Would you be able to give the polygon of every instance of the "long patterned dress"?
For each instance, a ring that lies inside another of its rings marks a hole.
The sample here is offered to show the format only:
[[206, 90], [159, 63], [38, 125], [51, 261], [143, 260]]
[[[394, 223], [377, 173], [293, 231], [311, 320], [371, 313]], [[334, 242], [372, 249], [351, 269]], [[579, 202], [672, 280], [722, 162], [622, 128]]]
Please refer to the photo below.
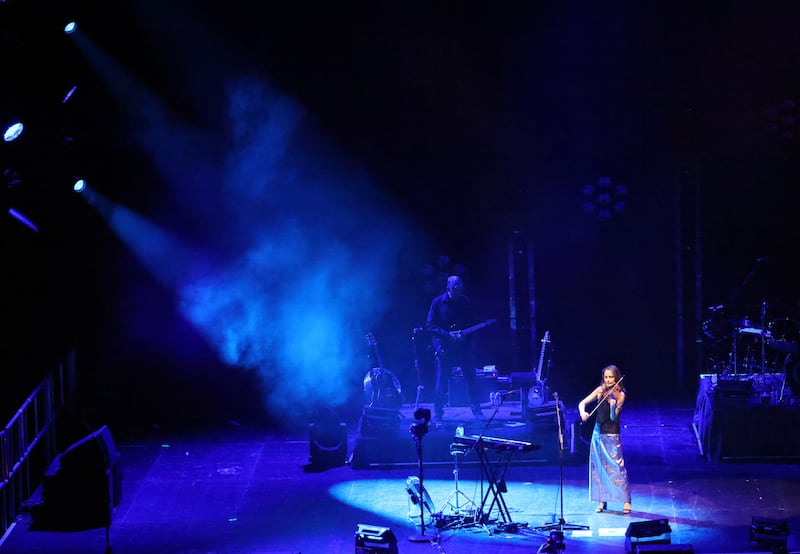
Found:
[[631, 502], [631, 497], [620, 437], [620, 424], [619, 417], [615, 420], [610, 419], [610, 407], [608, 402], [603, 402], [596, 411], [596, 420], [590, 444], [589, 465], [589, 483], [590, 499], [599, 502], [616, 501]]

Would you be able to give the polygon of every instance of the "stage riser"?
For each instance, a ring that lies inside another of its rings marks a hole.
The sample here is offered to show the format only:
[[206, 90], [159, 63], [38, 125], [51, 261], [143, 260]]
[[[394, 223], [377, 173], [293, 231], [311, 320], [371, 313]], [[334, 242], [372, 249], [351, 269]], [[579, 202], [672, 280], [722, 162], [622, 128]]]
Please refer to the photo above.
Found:
[[[419, 460], [416, 439], [409, 429], [414, 420], [405, 418], [398, 412], [394, 417], [387, 417], [382, 413], [376, 417], [362, 415], [359, 430], [354, 439], [350, 464], [355, 469], [378, 466], [417, 465]], [[527, 442], [539, 445], [538, 449], [526, 452], [514, 452], [511, 456], [511, 463], [523, 462], [549, 464], [558, 462], [559, 454], [558, 427], [554, 423], [507, 421], [484, 428], [485, 424], [472, 420], [463, 423], [466, 436], [477, 435]], [[441, 426], [436, 426], [431, 422], [421, 441], [422, 458], [423, 464], [453, 464], [454, 458], [451, 448], [459, 421], [447, 421]], [[478, 463], [477, 452], [468, 451], [459, 457], [459, 463]], [[565, 461], [573, 462], [573, 457], [569, 451], [571, 428], [565, 432]], [[583, 462], [585, 457], [581, 455], [579, 461]]]
[[800, 458], [800, 437], [796, 431], [800, 425], [800, 411], [778, 407], [753, 407], [745, 406], [740, 409], [729, 406], [716, 409], [714, 426], [718, 431], [717, 440], [712, 449], [712, 456], [718, 459], [777, 458]]
[[764, 395], [764, 383], [769, 376], [764, 375], [740, 380], [716, 380], [715, 376], [703, 376], [700, 381], [693, 423], [701, 451], [710, 460], [745, 460], [800, 459], [800, 436], [795, 431], [800, 425], [800, 407], [793, 398], [786, 398], [782, 404], [772, 404], [772, 396]]

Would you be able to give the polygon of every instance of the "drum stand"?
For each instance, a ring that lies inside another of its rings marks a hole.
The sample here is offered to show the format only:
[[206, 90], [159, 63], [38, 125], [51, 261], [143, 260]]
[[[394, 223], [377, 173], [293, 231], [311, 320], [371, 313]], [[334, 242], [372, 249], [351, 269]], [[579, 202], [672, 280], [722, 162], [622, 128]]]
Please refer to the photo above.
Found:
[[[450, 453], [454, 459], [454, 468], [453, 473], [454, 477], [455, 489], [447, 498], [444, 503], [450, 509], [451, 515], [459, 517], [468, 517], [476, 512], [477, 506], [459, 487], [459, 457], [466, 454], [468, 447], [453, 442], [450, 446]], [[463, 498], [463, 504], [461, 503]]]

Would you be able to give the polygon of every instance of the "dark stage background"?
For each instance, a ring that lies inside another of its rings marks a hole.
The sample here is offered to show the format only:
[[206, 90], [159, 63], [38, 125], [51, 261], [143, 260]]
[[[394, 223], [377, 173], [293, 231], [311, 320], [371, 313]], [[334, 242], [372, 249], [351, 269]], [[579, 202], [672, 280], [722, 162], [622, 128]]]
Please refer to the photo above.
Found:
[[[363, 404], [361, 381], [374, 362], [364, 334], [374, 331], [384, 366], [396, 373], [411, 397], [416, 384], [411, 330], [424, 324], [428, 304], [450, 272], [461, 272], [481, 318], [499, 322], [478, 333], [480, 362], [506, 372], [532, 369], [544, 330], [552, 332], [551, 386], [572, 406], [589, 391], [608, 362], [621, 366], [633, 398], [692, 397], [710, 356], [702, 328], [710, 306], [723, 306], [725, 320], [758, 319], [764, 301], [768, 319], [798, 319], [798, 165], [796, 4], [791, 2], [756, 2], [725, 6], [675, 2], [560, 5], [546, 2], [323, 3], [313, 2], [46, 2], [9, 0], [0, 4], [4, 58], [3, 112], [30, 116], [26, 144], [3, 144], [3, 167], [15, 167], [22, 181], [4, 188], [4, 209], [20, 209], [39, 226], [36, 233], [8, 215], [3, 216], [4, 320], [3, 370], [16, 387], [3, 389], [7, 415], [60, 356], [76, 345], [87, 404], [96, 418], [122, 425], [256, 418], [306, 421], [313, 410], [329, 406], [357, 413]], [[510, 325], [509, 256], [515, 260], [521, 321], [515, 342]], [[68, 188], [77, 171], [88, 174], [95, 201], [88, 202]], [[605, 218], [598, 212], [598, 191], [622, 203]], [[76, 17], [80, 30], [69, 37], [59, 31], [68, 17]], [[534, 336], [530, 337], [528, 299], [535, 303]], [[527, 280], [528, 247], [533, 254], [533, 282]]]

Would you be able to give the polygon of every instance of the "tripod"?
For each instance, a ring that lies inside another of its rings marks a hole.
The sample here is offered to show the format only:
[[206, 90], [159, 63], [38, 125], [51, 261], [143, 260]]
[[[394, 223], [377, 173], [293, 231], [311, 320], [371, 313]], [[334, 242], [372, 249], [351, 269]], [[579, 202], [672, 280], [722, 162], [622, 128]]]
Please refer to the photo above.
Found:
[[[453, 472], [455, 485], [455, 489], [445, 500], [444, 504], [450, 508], [452, 515], [459, 516], [467, 515], [477, 509], [477, 505], [463, 492], [459, 488], [459, 465], [458, 460], [459, 456], [465, 455], [468, 449], [466, 446], [455, 443], [450, 444], [450, 453], [454, 458], [454, 468]], [[463, 504], [460, 503], [463, 498]]]
[[558, 523], [549, 524], [534, 528], [538, 531], [545, 531], [558, 530], [562, 532], [565, 530], [589, 530], [590, 526], [567, 523], [564, 517], [563, 484], [563, 467], [564, 439], [562, 424], [562, 417], [560, 409], [560, 402], [556, 391], [554, 395], [556, 403], [556, 414], [558, 425], [559, 453], [559, 484], [560, 506], [560, 515]]

